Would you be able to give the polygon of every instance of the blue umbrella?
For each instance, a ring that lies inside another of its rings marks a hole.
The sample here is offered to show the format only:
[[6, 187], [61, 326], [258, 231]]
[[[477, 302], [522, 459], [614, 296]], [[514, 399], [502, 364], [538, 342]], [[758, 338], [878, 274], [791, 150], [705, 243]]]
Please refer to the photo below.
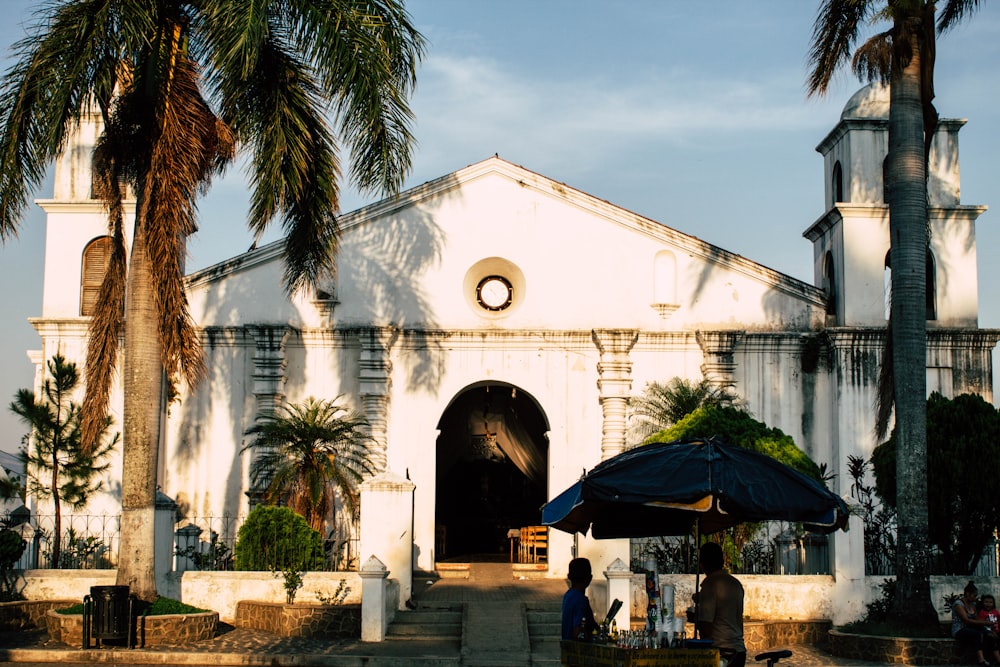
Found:
[[805, 523], [810, 531], [829, 533], [846, 526], [848, 511], [846, 503], [816, 480], [766, 455], [710, 438], [640, 446], [601, 462], [570, 487], [542, 507], [542, 523], [570, 533], [590, 533], [597, 539], [689, 534], [694, 527], [701, 533], [711, 533], [745, 522], [780, 520]]

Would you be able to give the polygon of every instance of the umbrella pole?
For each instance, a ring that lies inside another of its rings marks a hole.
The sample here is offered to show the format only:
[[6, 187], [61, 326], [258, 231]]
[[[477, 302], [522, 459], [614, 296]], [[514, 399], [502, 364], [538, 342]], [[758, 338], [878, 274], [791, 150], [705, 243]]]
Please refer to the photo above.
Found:
[[695, 598], [695, 610], [693, 636], [695, 639], [699, 639], [700, 635], [698, 627], [698, 623], [700, 608], [700, 596], [699, 592], [700, 584], [700, 551], [701, 547], [700, 538], [700, 520], [695, 520], [695, 544], [697, 549], [696, 576], [695, 593], [698, 594]]

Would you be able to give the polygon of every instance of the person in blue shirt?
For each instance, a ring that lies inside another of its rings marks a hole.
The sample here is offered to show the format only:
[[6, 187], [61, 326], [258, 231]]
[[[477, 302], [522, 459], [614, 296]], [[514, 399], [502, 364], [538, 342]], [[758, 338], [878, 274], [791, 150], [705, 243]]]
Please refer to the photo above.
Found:
[[590, 561], [585, 558], [575, 558], [568, 564], [568, 578], [571, 584], [562, 601], [562, 640], [590, 641], [597, 624], [591, 607], [585, 592], [592, 579], [592, 573]]

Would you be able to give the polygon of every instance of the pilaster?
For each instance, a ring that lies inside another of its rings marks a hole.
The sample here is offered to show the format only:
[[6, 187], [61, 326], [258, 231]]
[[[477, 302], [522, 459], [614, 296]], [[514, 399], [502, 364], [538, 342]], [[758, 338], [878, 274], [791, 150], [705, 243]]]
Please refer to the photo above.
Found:
[[390, 357], [390, 350], [396, 338], [397, 330], [387, 327], [373, 327], [361, 331], [359, 335], [360, 347], [360, 368], [359, 372], [360, 394], [364, 413], [369, 425], [369, 434], [376, 445], [371, 459], [377, 472], [385, 471], [387, 459], [387, 429], [389, 396], [391, 388], [391, 377], [392, 365]]
[[600, 353], [600, 360], [597, 366], [599, 395], [603, 413], [601, 453], [602, 461], [623, 451], [625, 447], [626, 423], [626, 410], [632, 384], [630, 351], [638, 339], [638, 330], [623, 330], [595, 329], [592, 333], [593, 340]]
[[704, 355], [704, 361], [701, 367], [704, 377], [714, 384], [719, 390], [726, 390], [735, 386], [736, 382], [734, 375], [736, 364], [734, 358], [734, 350], [743, 338], [745, 331], [700, 331], [695, 335]]

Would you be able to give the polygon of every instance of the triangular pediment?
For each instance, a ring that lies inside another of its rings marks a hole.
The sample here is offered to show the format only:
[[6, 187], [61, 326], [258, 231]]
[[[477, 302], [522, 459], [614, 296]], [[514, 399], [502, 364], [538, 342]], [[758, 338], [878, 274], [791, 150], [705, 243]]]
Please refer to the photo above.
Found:
[[[335, 320], [350, 326], [374, 323], [437, 328], [474, 328], [484, 321], [490, 326], [579, 328], [594, 320], [594, 310], [605, 313], [608, 326], [653, 326], [667, 318], [679, 320], [684, 328], [740, 322], [752, 328], [770, 328], [770, 321], [807, 327], [823, 304], [823, 293], [810, 285], [653, 220], [495, 156], [341, 216], [335, 297]], [[219, 283], [260, 283], [248, 291], [278, 300], [282, 243], [278, 241], [189, 276], [192, 291], [232, 291]], [[508, 311], [484, 312], [476, 300], [477, 271], [500, 275], [513, 284], [514, 300]]]

